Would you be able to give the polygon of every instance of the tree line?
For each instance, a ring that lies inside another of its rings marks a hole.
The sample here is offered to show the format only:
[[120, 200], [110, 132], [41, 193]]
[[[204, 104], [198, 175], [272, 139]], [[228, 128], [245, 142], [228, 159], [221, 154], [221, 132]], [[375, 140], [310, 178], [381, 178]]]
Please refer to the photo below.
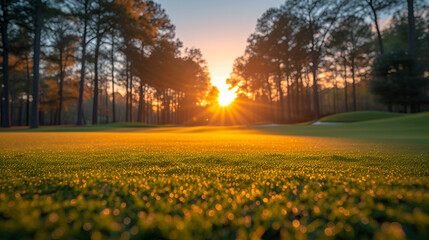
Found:
[[200, 111], [199, 104], [205, 96], [210, 86], [210, 82], [207, 65], [199, 49], [184, 48], [182, 42], [175, 37], [175, 27], [159, 4], [149, 0], [30, 0], [1, 0], [2, 78], [1, 123], [3, 127], [26, 125], [36, 129], [40, 124], [46, 125], [71, 124], [83, 125], [122, 121], [134, 121], [154, 124], [185, 123]]
[[227, 81], [234, 86], [239, 86], [237, 105], [246, 110], [246, 118], [253, 122], [269, 121], [280, 122], [296, 122], [317, 119], [325, 115], [341, 112], [362, 110], [385, 109], [390, 111], [413, 112], [428, 110], [429, 44], [429, 11], [427, 2], [408, 0], [364, 0], [360, 1], [328, 0], [287, 0], [281, 7], [268, 9], [258, 20], [255, 31], [248, 39], [247, 46], [244, 54], [235, 60], [231, 78]]

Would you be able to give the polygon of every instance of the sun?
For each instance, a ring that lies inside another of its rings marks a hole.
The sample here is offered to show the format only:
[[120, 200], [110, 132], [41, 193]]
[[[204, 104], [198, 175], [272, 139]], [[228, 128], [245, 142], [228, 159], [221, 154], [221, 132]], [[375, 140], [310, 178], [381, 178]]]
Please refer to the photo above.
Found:
[[237, 96], [237, 93], [233, 90], [237, 90], [235, 89], [228, 90], [228, 89], [225, 91], [220, 91], [219, 89], [219, 95], [218, 99], [219, 105], [223, 106], [227, 106], [233, 102]]
[[218, 101], [220, 106], [224, 106], [224, 107], [229, 105], [236, 99], [237, 95], [236, 90], [237, 92], [237, 87], [230, 89], [229, 89], [231, 85], [225, 83], [223, 84], [218, 84], [217, 89], [218, 87], [219, 92]]
[[231, 104], [237, 97], [237, 93], [238, 87], [231, 88], [231, 85], [226, 83], [226, 79], [229, 77], [215, 77], [211, 79], [211, 84], [217, 88], [219, 92], [218, 101], [219, 105], [223, 107], [225, 107]]

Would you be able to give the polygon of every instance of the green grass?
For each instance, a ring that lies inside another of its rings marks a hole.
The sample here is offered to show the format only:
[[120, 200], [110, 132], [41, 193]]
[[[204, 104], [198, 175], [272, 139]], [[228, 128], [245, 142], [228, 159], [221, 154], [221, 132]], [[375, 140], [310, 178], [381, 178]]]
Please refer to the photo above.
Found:
[[332, 115], [324, 117], [319, 120], [322, 122], [356, 122], [373, 120], [390, 118], [395, 117], [403, 116], [404, 114], [390, 112], [376, 111], [355, 111], [357, 112], [353, 112], [341, 113]]
[[178, 239], [271, 239], [275, 238], [292, 239], [404, 239], [429, 239], [429, 151], [428, 112], [396, 118], [332, 126], [293, 126], [252, 129], [238, 127], [142, 128], [132, 132], [122, 132], [123, 125], [115, 130], [88, 132], [0, 132], [0, 239]]
[[422, 144], [429, 144], [429, 112], [424, 112], [424, 113], [405, 115], [399, 117], [360, 122], [334, 125], [290, 125], [262, 128], [260, 129], [269, 133], [276, 134], [302, 136], [315, 136], [324, 137], [347, 138], [366, 140], [388, 142]]

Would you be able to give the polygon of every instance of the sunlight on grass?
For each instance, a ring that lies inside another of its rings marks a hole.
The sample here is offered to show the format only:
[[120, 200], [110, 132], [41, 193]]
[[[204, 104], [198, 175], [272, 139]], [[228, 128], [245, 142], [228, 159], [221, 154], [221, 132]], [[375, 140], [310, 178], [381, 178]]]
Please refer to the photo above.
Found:
[[209, 235], [215, 238], [246, 238], [251, 235], [266, 238], [305, 238], [310, 235], [316, 237], [370, 238], [376, 236], [387, 238], [427, 236], [429, 227], [428, 202], [428, 155], [413, 151], [403, 152], [394, 145], [353, 140], [313, 137], [275, 136], [235, 127], [216, 128], [184, 128], [152, 129], [143, 132], [121, 133], [106, 132], [80, 133], [0, 133], [1, 164], [0, 231], [5, 238], [38, 236], [42, 238], [144, 238], [199, 239]]

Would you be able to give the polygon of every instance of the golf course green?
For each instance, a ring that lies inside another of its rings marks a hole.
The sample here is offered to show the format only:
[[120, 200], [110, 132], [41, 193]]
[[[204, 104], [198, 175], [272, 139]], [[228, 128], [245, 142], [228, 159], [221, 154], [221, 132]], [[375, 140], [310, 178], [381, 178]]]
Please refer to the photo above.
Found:
[[38, 131], [22, 130], [0, 131], [0, 239], [206, 239], [206, 235], [214, 239], [409, 239], [429, 239], [429, 112], [337, 125], [289, 125], [269, 127], [156, 127], [138, 124], [113, 124], [84, 128], [42, 128]]

